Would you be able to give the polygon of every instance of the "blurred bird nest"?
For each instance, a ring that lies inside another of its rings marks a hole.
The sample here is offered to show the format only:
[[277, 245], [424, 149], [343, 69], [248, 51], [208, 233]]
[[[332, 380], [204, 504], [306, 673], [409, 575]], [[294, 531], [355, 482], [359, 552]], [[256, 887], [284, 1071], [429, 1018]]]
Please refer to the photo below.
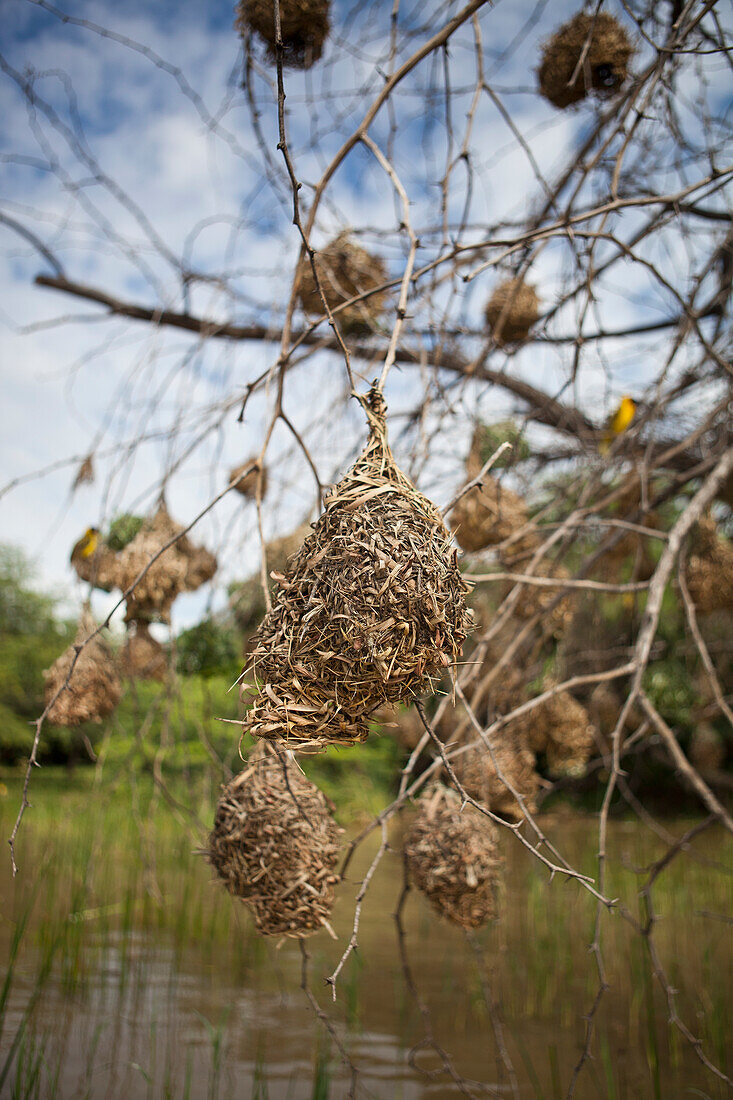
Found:
[[126, 641], [119, 654], [119, 662], [121, 673], [132, 679], [166, 680], [168, 672], [168, 663], [163, 646], [150, 634], [147, 621], [133, 622], [128, 623], [128, 633]]
[[594, 14], [577, 13], [569, 22], [562, 25], [544, 46], [538, 76], [541, 94], [557, 108], [563, 109], [584, 99], [590, 90], [602, 95], [610, 95], [620, 88], [626, 79], [629, 61], [633, 53], [633, 46], [623, 26], [609, 13], [601, 11]]
[[266, 469], [257, 458], [253, 457], [231, 470], [229, 482], [234, 482], [234, 489], [247, 499], [255, 500], [261, 472], [261, 494], [264, 498], [267, 489], [268, 477]]
[[733, 543], [719, 533], [714, 519], [710, 516], [701, 518], [693, 539], [693, 546], [688, 558], [686, 572], [686, 581], [693, 603], [700, 614], [733, 609]]
[[[467, 553], [475, 553], [503, 542], [528, 524], [529, 514], [525, 501], [517, 494], [487, 473], [478, 484], [468, 491], [457, 503], [451, 513], [451, 526], [459, 546]], [[477, 478], [491, 453], [486, 454], [486, 439], [483, 425], [479, 425], [474, 432], [470, 451], [465, 465], [468, 483]]]
[[598, 734], [585, 707], [567, 691], [560, 691], [544, 700], [520, 719], [525, 728], [527, 743], [535, 753], [544, 753], [548, 772], [555, 778], [580, 778], [585, 774], [588, 763], [599, 741]]
[[[126, 621], [155, 620], [169, 622], [173, 601], [182, 592], [195, 590], [214, 576], [217, 568], [216, 557], [204, 548], [194, 546], [183, 532], [184, 528], [171, 519], [164, 504], [161, 503], [153, 518], [145, 522], [139, 532], [125, 547], [118, 556], [117, 583], [125, 592], [148, 565], [149, 567], [127, 598]], [[160, 556], [152, 560], [161, 551]]]
[[448, 531], [434, 505], [418, 492], [396, 465], [386, 439], [386, 406], [376, 387], [361, 401], [371, 429], [363, 454], [329, 496], [325, 510], [278, 583], [272, 607], [258, 629], [251, 667], [259, 687], [242, 689], [244, 698], [254, 695], [243, 731], [303, 748], [363, 741], [368, 734], [367, 717], [382, 704], [406, 701], [432, 689], [449, 667], [456, 663], [473, 621], [464, 601], [468, 587], [461, 577]]
[[500, 869], [496, 827], [470, 805], [461, 810], [462, 800], [455, 792], [441, 784], [436, 784], [419, 799], [417, 815], [405, 837], [404, 846], [405, 860], [410, 879], [442, 917], [465, 929], [476, 929], [497, 916]]
[[[332, 311], [351, 298], [373, 291], [369, 296], [346, 307], [336, 314], [336, 322], [344, 331], [356, 331], [372, 328], [384, 310], [387, 299], [386, 291], [375, 291], [387, 281], [388, 275], [384, 261], [350, 239], [346, 233], [342, 233], [315, 255], [315, 263], [321, 288]], [[302, 309], [310, 315], [322, 315], [325, 311], [310, 263], [304, 260], [298, 294]]]
[[223, 789], [216, 811], [214, 827], [209, 840], [208, 858], [230, 892], [242, 899], [252, 911], [258, 931], [264, 935], [307, 936], [325, 926], [330, 931], [329, 921], [338, 877], [335, 870], [341, 830], [333, 818], [324, 795], [302, 773], [295, 762], [263, 745], [256, 748], [246, 768]]
[[705, 771], [717, 771], [723, 768], [726, 756], [726, 747], [725, 740], [717, 729], [708, 723], [701, 723], [692, 732], [688, 749], [688, 757], [695, 768]]
[[108, 592], [112, 591], [118, 584], [117, 570], [118, 566], [117, 556], [102, 538], [96, 528], [89, 528], [83, 537], [76, 542], [71, 552], [70, 563], [79, 578], [95, 587]]
[[[283, 64], [293, 68], [308, 69], [320, 59], [324, 45], [330, 31], [329, 0], [279, 0], [281, 35], [283, 46]], [[273, 0], [239, 0], [236, 24], [241, 35], [251, 30], [266, 44], [268, 56], [274, 60], [276, 56], [275, 11]]]
[[539, 317], [540, 300], [534, 287], [524, 282], [521, 277], [514, 277], [503, 281], [497, 285], [485, 308], [485, 317], [495, 341], [500, 347], [524, 341]]
[[541, 782], [540, 778], [535, 769], [535, 758], [527, 746], [523, 727], [517, 725], [504, 728], [492, 740], [491, 751], [483, 744], [476, 745], [449, 759], [457, 780], [468, 794], [494, 813], [521, 821], [524, 815], [521, 805], [510, 788], [520, 796], [527, 810], [533, 814], [536, 809], [536, 798]]
[[[91, 636], [97, 628], [89, 609], [85, 607], [80, 617], [75, 641], [54, 663], [49, 670], [44, 671], [46, 705], [51, 704], [47, 717], [55, 725], [70, 727], [89, 721], [99, 722], [114, 710], [121, 696], [121, 686], [111, 651], [100, 635]], [[84, 643], [83, 647], [77, 655], [76, 648]], [[60, 688], [59, 698], [53, 699]]]

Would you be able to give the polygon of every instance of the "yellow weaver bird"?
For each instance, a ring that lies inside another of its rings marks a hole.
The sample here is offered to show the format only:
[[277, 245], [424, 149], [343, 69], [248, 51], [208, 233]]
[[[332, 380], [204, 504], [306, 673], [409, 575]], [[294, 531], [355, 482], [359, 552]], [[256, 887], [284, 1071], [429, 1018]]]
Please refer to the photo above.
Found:
[[607, 453], [616, 437], [628, 429], [634, 418], [637, 406], [632, 397], [624, 394], [618, 407], [609, 419], [598, 449], [602, 455]]
[[84, 559], [91, 557], [97, 549], [99, 542], [99, 532], [97, 528], [91, 527], [86, 530], [84, 535], [74, 546], [72, 550], [71, 557], [72, 561], [80, 557]]

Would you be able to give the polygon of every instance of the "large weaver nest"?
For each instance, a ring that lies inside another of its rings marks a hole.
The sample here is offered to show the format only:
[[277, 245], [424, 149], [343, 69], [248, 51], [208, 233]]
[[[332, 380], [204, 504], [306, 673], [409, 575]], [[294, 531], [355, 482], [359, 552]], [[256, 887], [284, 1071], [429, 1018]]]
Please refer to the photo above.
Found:
[[[450, 519], [455, 538], [462, 550], [468, 553], [475, 553], [502, 542], [528, 523], [528, 509], [522, 498], [487, 474], [482, 481], [463, 496], [452, 510]], [[466, 462], [466, 470], [468, 483], [478, 477], [485, 463], [492, 454], [486, 454], [486, 430], [480, 424], [474, 431], [470, 449]]]
[[427, 898], [440, 915], [464, 929], [476, 929], [497, 916], [500, 861], [497, 851], [497, 834], [495, 825], [469, 805], [461, 811], [461, 799], [455, 792], [441, 784], [436, 784], [421, 797], [417, 815], [405, 838], [404, 850], [407, 869], [412, 882]]
[[119, 664], [122, 674], [132, 679], [166, 680], [168, 672], [168, 664], [164, 648], [150, 633], [148, 623], [144, 621], [128, 623], [128, 633], [126, 641], [119, 654]]
[[[80, 618], [74, 645], [68, 647], [65, 651], [44, 674], [46, 705], [51, 701], [59, 689], [64, 688], [51, 706], [47, 716], [49, 721], [56, 725], [68, 727], [75, 726], [87, 721], [99, 722], [114, 710], [121, 696], [121, 686], [111, 651], [98, 633], [82, 648], [74, 664], [75, 647], [85, 642], [96, 631], [96, 624], [89, 609], [85, 607]], [[73, 668], [68, 683], [66, 682], [73, 663]]]
[[[118, 562], [116, 553], [105, 543], [96, 529], [90, 528], [88, 532], [74, 544], [70, 558], [70, 562], [78, 577], [82, 580], [101, 590], [109, 592], [118, 586]], [[90, 537], [94, 540], [95, 545], [93, 551], [89, 553]]]
[[690, 595], [698, 612], [704, 614], [725, 609], [733, 609], [733, 543], [718, 533], [716, 523], [709, 515], [701, 519], [697, 527], [694, 546], [688, 558], [686, 573], [686, 580]]
[[[538, 76], [541, 94], [556, 107], [562, 109], [581, 101], [591, 89], [601, 95], [612, 95], [625, 81], [633, 48], [625, 29], [612, 15], [602, 11], [593, 15], [578, 13], [568, 22], [562, 25], [544, 46]], [[589, 46], [574, 82], [570, 83], [590, 37]]]
[[[315, 255], [315, 263], [322, 289], [331, 310], [354, 297], [371, 291], [385, 283], [388, 277], [384, 261], [351, 240], [346, 233], [342, 233]], [[386, 291], [379, 291], [342, 309], [336, 316], [337, 323], [345, 331], [372, 327], [384, 309], [386, 301]], [[310, 263], [304, 262], [298, 293], [302, 310], [312, 315], [324, 314], [323, 305]]]
[[687, 755], [695, 768], [703, 770], [719, 770], [723, 768], [726, 755], [726, 747], [724, 739], [717, 729], [708, 723], [697, 725], [691, 736]]
[[340, 830], [330, 812], [325, 796], [302, 773], [296, 764], [262, 746], [258, 746], [245, 769], [223, 789], [216, 810], [214, 827], [209, 839], [208, 858], [230, 892], [243, 899], [253, 913], [257, 929], [264, 935], [306, 936], [328, 926], [338, 877], [334, 870], [338, 854]]
[[510, 790], [508, 784], [521, 796], [529, 812], [534, 813], [536, 809], [536, 798], [541, 781], [535, 769], [535, 758], [526, 745], [522, 729], [513, 730], [510, 726], [495, 738], [491, 752], [483, 745], [478, 745], [458, 755], [450, 762], [458, 781], [468, 794], [496, 814], [522, 821], [524, 815], [521, 806]]
[[567, 691], [560, 691], [542, 702], [520, 719], [524, 725], [528, 745], [536, 753], [545, 753], [548, 772], [554, 777], [580, 778], [584, 775], [589, 761], [598, 743], [598, 734], [585, 707]]
[[[181, 592], [195, 590], [215, 573], [217, 564], [215, 556], [202, 548], [194, 546], [183, 532], [184, 528], [172, 520], [162, 502], [153, 518], [145, 522], [139, 532], [118, 555], [117, 583], [124, 591], [131, 585], [146, 566], [150, 566], [127, 598], [126, 621], [158, 620], [170, 622], [170, 610], [175, 599]], [[174, 542], [150, 564], [155, 555], [174, 537]]]
[[395, 463], [386, 438], [386, 406], [376, 387], [361, 401], [370, 425], [369, 440], [359, 459], [329, 495], [323, 513], [286, 570], [274, 594], [273, 605], [257, 631], [251, 666], [259, 686], [243, 724], [245, 733], [311, 748], [331, 742], [352, 743], [364, 740], [368, 734], [367, 717], [382, 704], [408, 701], [432, 688], [458, 658], [473, 621], [464, 601], [468, 588], [459, 571], [447, 529], [434, 505], [417, 491]]
[[232, 469], [229, 476], [230, 483], [234, 482], [234, 489], [247, 499], [255, 500], [261, 471], [262, 493], [263, 498], [267, 489], [267, 470], [256, 457], [249, 459], [242, 464]]
[[485, 316], [495, 341], [500, 346], [516, 343], [526, 339], [533, 324], [538, 320], [540, 300], [534, 287], [524, 282], [521, 277], [508, 278], [497, 285], [485, 308]]
[[[325, 41], [330, 31], [329, 0], [280, 0], [281, 35], [283, 44], [283, 64], [295, 68], [307, 69], [320, 59]], [[248, 28], [255, 32], [267, 46], [267, 53], [273, 60], [276, 56], [274, 0], [240, 0], [237, 9], [236, 26], [243, 35]]]

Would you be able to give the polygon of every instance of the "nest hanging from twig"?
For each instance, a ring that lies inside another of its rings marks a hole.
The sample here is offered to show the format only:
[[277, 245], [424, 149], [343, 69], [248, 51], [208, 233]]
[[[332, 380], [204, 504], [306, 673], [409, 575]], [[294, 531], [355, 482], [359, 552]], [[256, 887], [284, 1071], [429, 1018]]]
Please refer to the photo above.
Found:
[[625, 29], [612, 15], [602, 11], [592, 15], [578, 12], [569, 22], [562, 25], [544, 46], [538, 74], [540, 91], [555, 107], [563, 109], [580, 101], [592, 90], [603, 96], [615, 93], [625, 81], [633, 48]]
[[170, 622], [170, 610], [175, 599], [182, 591], [193, 591], [212, 576], [216, 570], [216, 557], [202, 548], [194, 546], [183, 532], [184, 528], [173, 520], [162, 502], [152, 519], [146, 520], [139, 532], [118, 555], [117, 583], [125, 592], [147, 566], [147, 570], [127, 598], [126, 621], [158, 620]]
[[363, 741], [368, 734], [366, 719], [380, 705], [408, 701], [431, 689], [457, 660], [473, 621], [464, 601], [468, 587], [461, 577], [448, 532], [437, 510], [398, 469], [386, 440], [386, 409], [381, 393], [374, 387], [367, 398], [360, 398], [371, 428], [368, 442], [357, 462], [330, 494], [323, 513], [293, 559], [275, 591], [273, 605], [258, 629], [251, 666], [259, 686], [244, 722], [244, 732], [305, 747]]
[[[283, 64], [293, 68], [308, 69], [320, 59], [330, 29], [330, 0], [280, 0], [279, 4], [282, 42], [283, 46]], [[276, 57], [275, 13], [273, 0], [239, 0], [236, 25], [241, 34], [245, 34], [248, 29], [257, 34], [266, 45], [268, 55], [273, 61]]]
[[119, 654], [119, 664], [122, 674], [132, 679], [146, 679], [162, 681], [166, 679], [168, 674], [168, 663], [163, 646], [150, 634], [148, 622], [142, 621], [128, 623], [128, 633], [126, 641]]
[[264, 498], [267, 489], [268, 477], [266, 469], [257, 458], [253, 457], [231, 470], [229, 481], [235, 483], [233, 487], [239, 493], [246, 498], [252, 500], [256, 499], [258, 483], [260, 479], [260, 471], [262, 471], [262, 497]]
[[726, 747], [724, 739], [717, 729], [708, 723], [702, 723], [695, 728], [691, 736], [687, 754], [694, 767], [701, 770], [719, 770], [723, 768], [726, 756]]
[[535, 769], [535, 758], [525, 744], [521, 729], [514, 730], [510, 728], [501, 732], [494, 740], [491, 753], [484, 745], [479, 745], [455, 757], [450, 763], [457, 779], [468, 794], [493, 812], [520, 821], [524, 816], [521, 806], [510, 789], [511, 786], [522, 798], [528, 811], [533, 814], [536, 809], [536, 798], [540, 785], [540, 778]]
[[726, 609], [733, 609], [733, 543], [718, 533], [717, 526], [711, 516], [700, 519], [695, 536], [695, 543], [687, 561], [686, 580], [690, 595], [698, 612], [704, 614]]
[[96, 588], [109, 592], [119, 585], [118, 578], [118, 558], [114, 551], [106, 544], [97, 530], [91, 527], [84, 536], [75, 543], [70, 556], [70, 563], [79, 578]]
[[335, 872], [341, 831], [330, 812], [325, 796], [303, 774], [293, 761], [262, 746], [255, 750], [246, 769], [223, 789], [216, 811], [214, 827], [209, 840], [208, 858], [231, 893], [243, 899], [253, 913], [257, 928], [262, 935], [308, 936], [324, 926], [328, 928], [338, 877]]
[[[348, 238], [348, 234], [342, 233], [315, 255], [315, 263], [321, 287], [331, 310], [354, 297], [367, 293], [384, 284], [388, 277], [385, 262]], [[384, 310], [387, 298], [386, 291], [378, 291], [336, 313], [337, 324], [346, 331], [372, 327]], [[303, 266], [298, 293], [302, 309], [310, 315], [322, 315], [325, 311], [310, 263], [306, 261]]]
[[474, 553], [503, 542], [528, 523], [528, 511], [524, 500], [510, 489], [504, 487], [487, 473], [480, 485], [476, 485], [458, 501], [451, 513], [451, 525], [457, 542], [464, 552]]
[[90, 454], [83, 460], [79, 466], [72, 485], [72, 493], [80, 486], [84, 484], [90, 484], [94, 482], [95, 478], [93, 459], [93, 455]]
[[[74, 644], [65, 651], [44, 674], [46, 704], [49, 704], [59, 690], [63, 689], [52, 704], [47, 716], [50, 722], [58, 726], [72, 727], [87, 721], [99, 722], [114, 710], [121, 696], [121, 686], [111, 651], [99, 634], [87, 641], [97, 628], [89, 609], [85, 608], [81, 615]], [[76, 652], [75, 647], [86, 642], [75, 660]]]
[[598, 743], [598, 734], [585, 707], [566, 690], [551, 696], [529, 712], [522, 719], [529, 747], [536, 753], [545, 753], [548, 772], [554, 777], [580, 778], [585, 774], [587, 765]]
[[410, 879], [442, 917], [465, 929], [476, 929], [497, 916], [500, 863], [497, 848], [497, 828], [484, 816], [469, 805], [461, 809], [461, 799], [454, 791], [437, 783], [420, 798], [417, 815], [405, 838], [404, 849], [406, 863]]
[[495, 341], [500, 346], [521, 342], [527, 337], [531, 328], [539, 318], [540, 300], [534, 287], [525, 283], [521, 277], [515, 277], [503, 281], [497, 285], [485, 308], [485, 316]]

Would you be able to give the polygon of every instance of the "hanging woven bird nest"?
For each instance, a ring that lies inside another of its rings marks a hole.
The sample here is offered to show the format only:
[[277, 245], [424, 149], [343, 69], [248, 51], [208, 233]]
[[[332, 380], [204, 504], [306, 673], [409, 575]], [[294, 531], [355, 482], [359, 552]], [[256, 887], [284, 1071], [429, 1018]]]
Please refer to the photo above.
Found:
[[335, 872], [341, 831], [330, 812], [325, 796], [305, 777], [295, 763], [263, 746], [256, 749], [244, 771], [223, 789], [216, 811], [214, 827], [209, 840], [208, 858], [230, 892], [243, 899], [253, 913], [257, 928], [263, 935], [306, 936], [328, 927], [338, 877]]
[[717, 526], [712, 517], [708, 516], [700, 520], [696, 531], [694, 544], [687, 561], [686, 580], [690, 595], [698, 612], [704, 614], [725, 609], [733, 609], [733, 543], [718, 533]]
[[83, 648], [74, 662], [76, 645], [82, 645], [98, 628], [89, 610], [85, 608], [81, 615], [74, 644], [65, 651], [44, 674], [45, 686], [45, 699], [47, 706], [59, 690], [63, 689], [52, 704], [47, 717], [55, 725], [70, 727], [89, 721], [99, 722], [114, 710], [121, 696], [121, 686], [111, 651], [98, 633]]
[[274, 594], [273, 605], [258, 630], [251, 666], [259, 686], [243, 727], [247, 733], [304, 747], [322, 746], [330, 742], [352, 743], [366, 739], [366, 717], [384, 703], [406, 702], [434, 688], [447, 669], [456, 662], [473, 623], [464, 598], [468, 588], [460, 573], [447, 529], [434, 505], [417, 491], [395, 463], [386, 438], [386, 405], [375, 387], [366, 398], [360, 398], [371, 428], [368, 442], [357, 462], [330, 494], [323, 513], [289, 565]]
[[[308, 69], [321, 58], [324, 45], [330, 31], [329, 0], [280, 0], [279, 6], [283, 47], [283, 64], [293, 68]], [[266, 44], [268, 56], [274, 60], [276, 56], [275, 15], [273, 0], [239, 0], [236, 25], [241, 35], [251, 30]]]
[[168, 677], [168, 663], [163, 646], [150, 634], [147, 621], [128, 623], [128, 635], [125, 643], [119, 654], [119, 663], [122, 674], [132, 679], [146, 679], [162, 681]]
[[[331, 311], [354, 297], [371, 291], [385, 283], [389, 277], [382, 258], [374, 256], [343, 233], [316, 254], [315, 262], [321, 286]], [[387, 299], [386, 291], [380, 291], [339, 311], [335, 316], [338, 326], [347, 332], [372, 327], [384, 310]], [[305, 313], [318, 316], [326, 312], [309, 262], [304, 260], [298, 294], [301, 306]]]
[[[194, 546], [183, 532], [184, 528], [171, 519], [164, 504], [161, 503], [153, 518], [146, 521], [138, 533], [118, 555], [118, 584], [125, 592], [145, 568], [150, 566], [127, 598], [126, 621], [155, 620], [169, 622], [172, 603], [181, 592], [193, 590], [212, 575], [212, 566], [215, 572], [216, 561], [213, 555]], [[168, 547], [153, 562], [152, 559], [164, 546]], [[175, 537], [175, 542], [166, 546]]]
[[485, 317], [497, 345], [503, 346], [524, 341], [540, 315], [540, 300], [535, 289], [520, 278], [516, 277], [502, 281], [495, 289], [485, 308]]
[[462, 497], [451, 512], [450, 521], [456, 540], [463, 551], [469, 553], [476, 553], [488, 547], [497, 545], [525, 526], [528, 521], [528, 511], [524, 500], [510, 489], [505, 487], [488, 474], [483, 479], [481, 485], [477, 485]]
[[524, 743], [521, 729], [514, 730], [510, 727], [495, 738], [496, 743], [492, 745], [492, 754], [484, 745], [479, 745], [455, 757], [451, 764], [456, 777], [467, 793], [495, 813], [521, 821], [524, 816], [521, 806], [509, 788], [508, 784], [521, 796], [528, 811], [533, 814], [536, 809], [536, 798], [540, 785], [540, 778], [535, 769], [535, 759]]
[[88, 455], [81, 463], [77, 471], [72, 487], [72, 492], [76, 490], [80, 485], [93, 483], [95, 478], [93, 459], [93, 455]]
[[497, 849], [497, 829], [487, 818], [470, 806], [461, 809], [461, 799], [453, 790], [437, 783], [420, 798], [417, 815], [405, 838], [404, 851], [408, 873], [413, 883], [427, 898], [440, 916], [465, 929], [477, 929], [497, 916], [500, 867], [501, 863]]
[[257, 495], [257, 489], [260, 478], [260, 470], [262, 470], [262, 497], [264, 498], [267, 488], [268, 477], [266, 468], [263, 467], [257, 458], [253, 457], [242, 464], [232, 469], [229, 477], [230, 483], [235, 482], [234, 489], [247, 499], [255, 500]]
[[79, 578], [96, 588], [109, 592], [119, 586], [118, 575], [118, 557], [105, 542], [96, 528], [89, 528], [83, 537], [76, 542], [70, 556], [70, 562]]
[[632, 44], [623, 26], [610, 14], [601, 11], [593, 15], [578, 13], [568, 22], [562, 25], [544, 46], [538, 76], [541, 94], [557, 108], [563, 109], [580, 101], [591, 91], [604, 95], [611, 95], [619, 89], [626, 79], [629, 61], [633, 53]]
[[724, 739], [717, 729], [706, 722], [697, 726], [692, 733], [688, 750], [688, 756], [695, 769], [717, 771], [723, 768], [726, 756], [726, 747]]
[[545, 753], [548, 772], [554, 777], [580, 778], [585, 774], [588, 763], [597, 745], [598, 735], [586, 708], [567, 691], [561, 691], [547, 699], [529, 712], [523, 720], [529, 747], [536, 753]]

